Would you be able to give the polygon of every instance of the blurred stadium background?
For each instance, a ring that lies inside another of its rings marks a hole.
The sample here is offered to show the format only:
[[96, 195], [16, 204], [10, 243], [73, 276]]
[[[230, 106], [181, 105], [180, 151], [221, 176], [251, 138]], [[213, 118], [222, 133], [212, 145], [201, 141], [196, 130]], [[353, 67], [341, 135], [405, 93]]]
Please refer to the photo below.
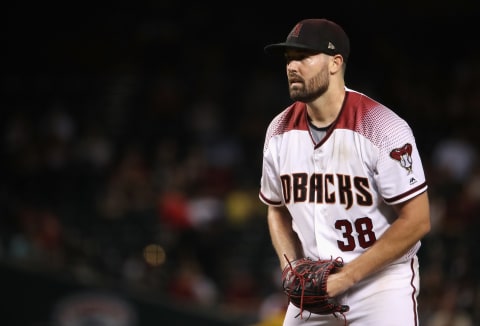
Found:
[[348, 86], [379, 99], [409, 121], [418, 139], [430, 185], [433, 231], [424, 239], [421, 254], [420, 321], [424, 326], [464, 326], [480, 324], [480, 254], [477, 249], [480, 220], [480, 180], [479, 149], [480, 98], [479, 5], [472, 1], [382, 3], [382, 1], [276, 5], [191, 3], [170, 1], [120, 2], [110, 4], [77, 2], [60, 4], [11, 2], [6, 7], [1, 83], [3, 105], [1, 110], [0, 267], [2, 309], [1, 326], [93, 325], [140, 326], [159, 325], [279, 325], [286, 301], [279, 291], [279, 269], [269, 240], [264, 207], [257, 198], [264, 133], [268, 121], [288, 103], [283, 61], [264, 57], [263, 45], [283, 40], [293, 25], [302, 18], [327, 17], [342, 24], [351, 38], [352, 51], [346, 78]]

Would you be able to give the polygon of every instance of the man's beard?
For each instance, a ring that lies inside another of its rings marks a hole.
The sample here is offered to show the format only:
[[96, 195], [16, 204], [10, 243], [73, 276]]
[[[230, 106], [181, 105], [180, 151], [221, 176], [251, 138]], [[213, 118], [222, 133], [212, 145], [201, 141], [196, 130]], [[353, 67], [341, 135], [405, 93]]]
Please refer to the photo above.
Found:
[[303, 81], [302, 86], [290, 86], [289, 90], [290, 94], [290, 98], [295, 101], [299, 101], [301, 102], [308, 103], [313, 101], [322, 95], [328, 90], [329, 86], [328, 72], [325, 70], [323, 70], [307, 82]]

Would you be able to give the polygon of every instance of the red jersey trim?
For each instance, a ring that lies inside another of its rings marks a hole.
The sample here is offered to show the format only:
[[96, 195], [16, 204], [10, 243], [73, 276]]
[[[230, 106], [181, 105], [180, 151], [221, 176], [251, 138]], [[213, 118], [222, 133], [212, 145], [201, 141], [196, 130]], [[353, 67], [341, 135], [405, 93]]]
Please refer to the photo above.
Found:
[[427, 183], [425, 182], [420, 185], [414, 188], [413, 188], [406, 192], [397, 196], [390, 198], [384, 198], [385, 202], [390, 203], [396, 202], [422, 189], [423, 187], [424, 189], [425, 190], [421, 192], [424, 193], [423, 192], [427, 190]]
[[262, 192], [259, 192], [259, 195], [262, 200], [266, 203], [273, 206], [279, 206], [283, 203], [279, 201], [277, 201], [279, 202], [270, 200], [263, 195]]

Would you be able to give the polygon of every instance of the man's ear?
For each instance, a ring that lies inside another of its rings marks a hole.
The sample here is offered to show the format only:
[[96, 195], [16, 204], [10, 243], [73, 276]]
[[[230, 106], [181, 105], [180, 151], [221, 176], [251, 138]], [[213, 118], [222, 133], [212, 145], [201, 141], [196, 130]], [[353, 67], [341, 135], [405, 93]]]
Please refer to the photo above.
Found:
[[343, 64], [344, 61], [342, 56], [338, 54], [333, 56], [332, 55], [332, 59], [330, 63], [330, 70], [332, 74], [338, 73], [338, 72], [342, 70]]

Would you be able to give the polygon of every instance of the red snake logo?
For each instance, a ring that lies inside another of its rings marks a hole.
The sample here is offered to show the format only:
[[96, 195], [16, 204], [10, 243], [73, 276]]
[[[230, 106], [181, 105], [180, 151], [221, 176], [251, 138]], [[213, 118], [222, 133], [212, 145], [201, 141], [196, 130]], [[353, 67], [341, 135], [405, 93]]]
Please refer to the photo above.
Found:
[[408, 174], [412, 173], [412, 159], [411, 155], [412, 151], [412, 146], [409, 142], [403, 146], [404, 147], [393, 149], [390, 153], [390, 157], [398, 161], [399, 161], [400, 165], [408, 171]]

